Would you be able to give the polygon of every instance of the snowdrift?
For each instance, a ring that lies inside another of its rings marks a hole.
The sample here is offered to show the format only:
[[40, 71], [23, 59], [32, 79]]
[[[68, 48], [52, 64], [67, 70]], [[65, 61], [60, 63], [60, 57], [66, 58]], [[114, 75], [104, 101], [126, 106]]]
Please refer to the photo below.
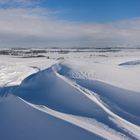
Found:
[[134, 61], [130, 61], [119, 64], [119, 66], [131, 66], [140, 65], [140, 60], [132, 60]]
[[44, 140], [48, 139], [57, 140], [64, 140], [74, 139], [87, 140], [100, 139], [102, 138], [81, 128], [66, 122], [66, 121], [61, 120], [32, 108], [28, 105], [18, 98], [12, 95], [9, 95], [9, 96], [5, 98], [5, 96], [0, 103], [0, 139], [3, 140]]
[[[22, 81], [22, 82], [19, 86], [3, 87], [0, 92], [1, 97], [0, 104], [0, 114], [4, 114], [0, 116], [1, 123], [0, 130], [3, 134], [2, 136], [3, 140], [6, 140], [10, 138], [15, 139], [36, 139], [34, 140], [41, 139], [41, 140], [48, 139], [58, 140], [69, 139], [78, 139], [82, 140], [99, 139], [139, 139], [140, 137], [139, 130], [140, 132], [140, 115], [139, 111], [140, 103], [140, 93], [122, 89], [105, 83], [100, 81], [86, 79], [81, 77], [75, 78], [70, 74], [75, 72], [71, 72], [74, 70], [69, 67], [62, 64], [56, 64], [45, 70], [36, 73], [31, 75]], [[10, 135], [6, 135], [6, 129]], [[96, 130], [93, 126], [97, 126], [97, 130]], [[13, 95], [8, 95], [11, 93]], [[15, 123], [17, 124], [15, 127]]]
[[140, 125], [140, 114], [139, 110], [140, 104], [140, 92], [136, 92], [120, 88], [119, 88], [103, 82], [95, 80], [84, 79], [79, 77], [80, 78], [73, 78], [72, 74], [71, 76], [72, 71], [72, 69], [67, 66], [61, 64], [58, 71], [60, 74], [65, 76], [74, 81], [79, 85], [91, 91], [97, 95], [104, 103], [110, 110], [133, 123]]

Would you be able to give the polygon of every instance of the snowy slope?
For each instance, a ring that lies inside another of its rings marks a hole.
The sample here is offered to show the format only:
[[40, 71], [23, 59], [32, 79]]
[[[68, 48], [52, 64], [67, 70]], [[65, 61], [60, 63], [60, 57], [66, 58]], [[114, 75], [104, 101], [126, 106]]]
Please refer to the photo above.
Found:
[[100, 137], [81, 128], [66, 122], [53, 116], [36, 110], [31, 107], [16, 97], [11, 95], [6, 98], [5, 97], [1, 103], [0, 101], [0, 139], [5, 140], [13, 140], [17, 139], [22, 140], [29, 140], [33, 139], [35, 140], [39, 140], [54, 139], [52, 140], [58, 139], [63, 140], [71, 138], [71, 139], [75, 139], [88, 140], [86, 139], [92, 140], [93, 138], [98, 139], [102, 139]]
[[[30, 58], [26, 59], [22, 58], [13, 58], [6, 56], [0, 56], [0, 125], [0, 139], [4, 140], [13, 139], [11, 140], [19, 139], [23, 140], [24, 139], [31, 140], [29, 139], [42, 140], [51, 139], [56, 140], [71, 139], [75, 140], [80, 139], [80, 140], [107, 139], [111, 140], [136, 139], [140, 139], [140, 115], [139, 110], [140, 104], [139, 71], [139, 65], [132, 66], [120, 65], [121, 64], [137, 60], [139, 60], [140, 52], [137, 51], [134, 55], [128, 52], [113, 52], [101, 54], [97, 52], [92, 53], [88, 52], [61, 54], [56, 55], [54, 54], [50, 54], [53, 59], [37, 58]], [[60, 56], [65, 58], [62, 62], [57, 60]]]

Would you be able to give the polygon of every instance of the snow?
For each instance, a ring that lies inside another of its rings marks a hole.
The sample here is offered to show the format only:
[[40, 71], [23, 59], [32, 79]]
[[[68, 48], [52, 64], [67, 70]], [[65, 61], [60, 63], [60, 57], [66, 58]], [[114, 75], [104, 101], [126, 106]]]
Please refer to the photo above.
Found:
[[30, 139], [38, 140], [42, 140], [51, 139], [55, 140], [56, 139], [65, 140], [70, 138], [71, 139], [78, 139], [85, 140], [87, 139], [92, 140], [93, 138], [98, 139], [102, 139], [100, 137], [81, 128], [71, 124], [67, 122], [52, 116], [53, 115], [46, 114], [42, 112], [36, 110], [31, 107], [16, 97], [14, 96], [9, 96], [6, 98], [4, 98], [2, 102], [0, 102], [0, 129], [0, 138], [3, 140], [17, 140], [15, 139], [24, 140], [32, 140]]
[[65, 54], [65, 53], [50, 52], [42, 55], [49, 56], [50, 59], [42, 58], [21, 58], [9, 56], [0, 56], [0, 133], [0, 139], [5, 140], [11, 139], [12, 140], [18, 139], [23, 140], [38, 139], [42, 140], [51, 139], [55, 140], [72, 139], [88, 140], [99, 139], [117, 140], [130, 139], [140, 139], [140, 114], [139, 110], [140, 104], [140, 74], [140, 66], [138, 63], [140, 59], [140, 50], [128, 50], [123, 50], [115, 52], [102, 51], [98, 52], [82, 51], [77, 52], [71, 50], [71, 52]]
[[120, 66], [127, 65], [140, 65], [140, 60], [136, 60], [134, 61], [130, 61], [119, 64]]

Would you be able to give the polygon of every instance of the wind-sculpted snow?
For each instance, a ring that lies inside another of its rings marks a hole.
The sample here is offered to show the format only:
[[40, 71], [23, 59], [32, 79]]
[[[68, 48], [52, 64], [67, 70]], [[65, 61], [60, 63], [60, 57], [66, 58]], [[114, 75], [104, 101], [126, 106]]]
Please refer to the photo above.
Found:
[[111, 109], [126, 119], [127, 119], [132, 122], [137, 124], [140, 125], [140, 114], [139, 110], [140, 104], [140, 92], [136, 92], [123, 89], [110, 85], [100, 81], [94, 80], [85, 79], [81, 78], [73, 78], [72, 74], [71, 76], [72, 70], [72, 69], [66, 66], [62, 65], [61, 65], [59, 70], [58, 72], [62, 75], [64, 75], [76, 82], [79, 85], [91, 91], [92, 91], [97, 94], [102, 101]]
[[40, 105], [44, 105], [52, 109], [65, 113], [82, 116], [91, 117], [96, 116], [100, 117], [98, 119], [106, 119], [104, 118], [108, 116], [107, 115], [102, 113], [101, 109], [99, 107], [86, 97], [79, 91], [58, 77], [56, 75], [52, 68], [50, 68], [48, 69], [43, 71], [36, 74], [34, 74], [26, 78], [21, 84], [13, 93], [25, 100], [30, 102], [31, 103]]
[[18, 98], [10, 95], [6, 98], [3, 98], [2, 102], [0, 102], [0, 139], [3, 140], [48, 140], [46, 139], [59, 140], [74, 139], [87, 140], [100, 139], [102, 138], [98, 136], [81, 128], [66, 122], [62, 120], [52, 116], [48, 114], [44, 114], [44, 113], [32, 108]]
[[[123, 89], [110, 85], [100, 81], [94, 80], [89, 80], [82, 76], [78, 78], [76, 77], [78, 76], [73, 77], [73, 73], [71, 68], [67, 66], [61, 64], [59, 67], [58, 71], [61, 75], [65, 76], [73, 81], [82, 88], [86, 89], [90, 91], [99, 98], [107, 108], [117, 115], [121, 117], [127, 121], [130, 122], [135, 125], [140, 126], [140, 114], [139, 110], [140, 104], [140, 92], [136, 92]], [[138, 127], [139, 131], [140, 129], [139, 127]]]
[[[64, 75], [65, 73], [67, 76], [67, 69], [61, 65], [55, 65], [43, 71], [41, 71], [28, 77], [24, 80], [23, 81], [20, 86], [11, 87], [7, 88], [4, 89], [6, 93], [10, 92], [19, 97], [30, 103], [37, 105], [42, 105], [47, 107], [58, 112], [60, 112], [71, 115], [78, 116], [95, 119], [96, 121], [101, 123], [109, 127], [104, 130], [106, 132], [105, 130], [110, 131], [111, 135], [110, 138], [114, 135], [123, 139], [124, 139], [125, 134], [127, 137], [134, 138], [135, 136], [128, 134], [130, 133], [123, 130], [123, 129], [119, 127], [113, 122], [109, 119], [109, 115], [111, 117], [108, 113], [95, 102], [94, 102], [88, 98], [85, 94], [89, 94], [88, 93], [84, 93], [76, 88], [66, 81], [59, 76], [57, 72]], [[79, 85], [89, 89], [93, 90], [89, 88], [92, 87], [86, 80], [84, 81], [76, 81]], [[101, 137], [108, 138], [109, 140], [109, 137], [105, 136], [103, 136], [97, 132], [95, 131], [93, 132]], [[104, 98], [105, 97], [103, 96], [108, 97], [105, 92], [104, 96], [102, 94], [103, 100]], [[58, 71], [59, 67], [62, 71]], [[89, 84], [90, 87], [85, 86]], [[74, 122], [69, 121], [73, 124]], [[57, 115], [54, 117], [58, 117]], [[86, 129], [88, 128], [83, 128]]]
[[0, 91], [0, 139], [5, 140], [13, 140], [17, 139], [24, 140], [28, 140], [32, 139], [37, 140], [44, 140], [48, 139], [57, 140], [61, 140], [65, 139], [69, 140], [73, 139], [74, 140], [98, 140], [102, 139], [115, 140], [131, 139], [136, 140], [140, 139], [140, 114], [139, 110], [140, 104], [140, 92], [133, 91], [114, 86], [105, 82], [98, 80], [90, 79], [77, 70], [77, 72], [71, 65], [67, 65], [64, 63], [58, 63], [44, 70], [40, 69], [40, 67], [36, 65], [30, 65], [30, 68], [37, 69], [38, 71], [28, 76], [22, 81], [20, 85], [7, 85], [1, 86]]
[[140, 60], [133, 60], [135, 61], [130, 61], [119, 64], [119, 66], [131, 66], [140, 65]]
[[[3, 92], [1, 88], [1, 93], [5, 93], [8, 97], [7, 93], [12, 93], [18, 97], [19, 97], [31, 103], [38, 105], [43, 105], [57, 111], [71, 115], [75, 115], [79, 116], [86, 117], [85, 120], [81, 121], [80, 121], [76, 119], [76, 122], [78, 121], [81, 123], [80, 126], [87, 130], [85, 134], [89, 132], [90, 130], [93, 134], [94, 135], [90, 134], [86, 137], [82, 137], [83, 133], [81, 136], [76, 136], [79, 134], [76, 132], [77, 135], [72, 134], [74, 130], [70, 132], [67, 130], [68, 133], [74, 135], [72, 136], [76, 139], [79, 137], [83, 140], [84, 139], [100, 139], [100, 137], [111, 139], [116, 137], [116, 139], [120, 138], [124, 139], [124, 137], [121, 133], [117, 133], [110, 128], [102, 128], [96, 124], [99, 128], [98, 129], [100, 130], [94, 132], [92, 129], [86, 128], [84, 126], [85, 124], [90, 127], [89, 123], [85, 123], [83, 126], [83, 122], [87, 120], [86, 118], [96, 118], [97, 121], [104, 123], [112, 127], [117, 129], [118, 131], [122, 131], [114, 125], [111, 121], [109, 121], [107, 113], [103, 112], [101, 108], [96, 105], [98, 104], [96, 104], [90, 100], [78, 90], [73, 87], [58, 77], [57, 76], [53, 69], [53, 67], [49, 68], [49, 69], [39, 72], [28, 77], [22, 82], [20, 86], [6, 87], [3, 90]], [[20, 124], [21, 120], [17, 118], [21, 118], [21, 117], [17, 115], [14, 118], [14, 114], [20, 114], [24, 114], [24, 111], [24, 110], [20, 104], [24, 104], [13, 96], [11, 96], [7, 98], [6, 99], [6, 104], [4, 100], [0, 103], [5, 106], [4, 107], [8, 106], [13, 107], [11, 106], [15, 107], [16, 113], [14, 111], [13, 114], [12, 113], [14, 120], [12, 121]], [[23, 125], [21, 129], [26, 129], [25, 134], [25, 138], [32, 138], [32, 134], [27, 134], [27, 130], [31, 127]], [[25, 109], [25, 111], [29, 112], [31, 113], [25, 113], [26, 114], [30, 115], [29, 116], [29, 117], [22, 119], [27, 123], [28, 122], [27, 118], [30, 120], [30, 117], [34, 116], [31, 111]], [[49, 137], [49, 138], [54, 139], [63, 139], [60, 137], [56, 137], [56, 138], [50, 135], [49, 136], [45, 136], [44, 132], [41, 133], [43, 133], [41, 137], [44, 137], [40, 139], [43, 139]], [[14, 126], [13, 124], [9, 124], [6, 122], [2, 122], [4, 123], [1, 128], [1, 130], [4, 126], [10, 128], [7, 126]], [[9, 133], [12, 135], [13, 139], [19, 137], [20, 139], [20, 135], [16, 137], [16, 133], [15, 135], [14, 132]], [[41, 128], [44, 130], [48, 129], [47, 125], [44, 124]], [[101, 136], [103, 135], [99, 132], [101, 132], [108, 133], [109, 130], [111, 132], [105, 136]], [[70, 122], [71, 118], [67, 121], [79, 126], [79, 124], [78, 124], [74, 122]], [[12, 108], [9, 110], [5, 109], [9, 114], [12, 109]], [[4, 134], [3, 139], [4, 139], [8, 138]], [[7, 119], [11, 120], [9, 119], [12, 117], [10, 116], [6, 114], [7, 117], [11, 117]], [[31, 128], [35, 125], [39, 123], [39, 122], [35, 123], [33, 122], [34, 125]], [[22, 109], [23, 113], [19, 113]], [[19, 126], [18, 126], [14, 129], [18, 129]], [[78, 131], [79, 131], [83, 132], [79, 128]], [[70, 129], [74, 129], [71, 126]], [[20, 129], [18, 133], [22, 133], [20, 131]], [[50, 133], [49, 129], [47, 133]], [[4, 97], [5, 99], [5, 95], [3, 95]], [[67, 133], [65, 133], [68, 137]], [[8, 99], [10, 102], [7, 101]], [[36, 113], [35, 116], [37, 116]], [[6, 128], [3, 129], [6, 130]], [[59, 116], [54, 116], [57, 117]], [[25, 128], [27, 127], [28, 129]]]

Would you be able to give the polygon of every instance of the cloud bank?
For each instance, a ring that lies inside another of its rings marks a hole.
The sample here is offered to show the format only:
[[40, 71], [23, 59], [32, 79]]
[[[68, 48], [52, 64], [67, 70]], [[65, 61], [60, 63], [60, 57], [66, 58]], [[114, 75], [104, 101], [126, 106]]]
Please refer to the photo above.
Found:
[[[36, 4], [40, 0], [34, 1], [36, 0], [13, 0], [12, 3], [19, 3], [23, 6], [14, 7], [0, 8], [0, 47], [42, 47], [40, 48], [49, 47], [64, 47], [62, 48], [69, 47], [111, 47], [111, 46], [115, 47], [121, 45], [127, 46], [127, 45], [131, 46], [131, 44], [139, 45], [140, 35], [140, 19], [133, 19], [127, 20], [111, 23], [102, 24], [94, 23], [83, 23], [66, 21], [60, 20], [53, 18], [51, 18], [53, 14], [57, 14], [55, 12], [35, 6], [36, 7], [29, 8], [30, 3]], [[5, 4], [9, 4], [12, 0], [0, 0], [0, 5]]]

